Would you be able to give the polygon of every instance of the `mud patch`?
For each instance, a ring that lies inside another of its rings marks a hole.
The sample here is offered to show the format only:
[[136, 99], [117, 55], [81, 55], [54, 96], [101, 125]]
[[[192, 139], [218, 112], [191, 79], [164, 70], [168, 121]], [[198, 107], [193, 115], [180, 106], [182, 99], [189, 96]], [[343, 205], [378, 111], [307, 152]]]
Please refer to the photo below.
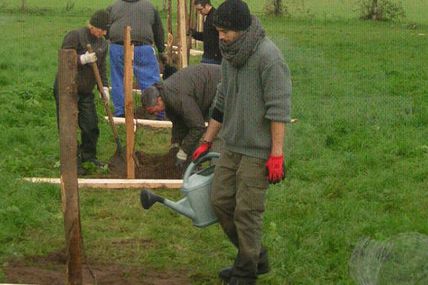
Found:
[[[187, 273], [181, 270], [166, 272], [160, 272], [143, 266], [125, 266], [117, 264], [91, 264], [90, 268], [95, 276], [95, 281], [87, 266], [83, 264], [83, 284], [114, 285], [129, 285], [133, 284], [152, 285], [174, 285], [191, 284], [190, 280], [187, 276]], [[12, 260], [3, 265], [3, 269], [6, 277], [5, 281], [11, 283], [58, 285], [65, 284], [66, 257], [64, 251], [60, 251], [45, 256], [29, 257], [24, 260]]]
[[[164, 154], [150, 154], [139, 151], [135, 152], [134, 159], [139, 162], [136, 164], [135, 171], [135, 175], [137, 179], [182, 179], [183, 169], [179, 168], [175, 166], [176, 160], [176, 154], [179, 149], [171, 149], [168, 153]], [[126, 165], [124, 165], [123, 160], [116, 160], [115, 155], [109, 163], [110, 177], [113, 178], [126, 178]]]

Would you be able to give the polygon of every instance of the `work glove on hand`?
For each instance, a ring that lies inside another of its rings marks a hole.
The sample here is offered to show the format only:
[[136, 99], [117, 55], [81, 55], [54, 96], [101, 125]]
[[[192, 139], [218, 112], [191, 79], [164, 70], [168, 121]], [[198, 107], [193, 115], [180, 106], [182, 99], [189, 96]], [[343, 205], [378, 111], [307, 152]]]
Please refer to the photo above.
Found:
[[176, 164], [175, 162], [176, 167], [180, 168], [181, 169], [185, 166], [187, 158], [187, 154], [180, 148], [176, 155]]
[[104, 86], [103, 89], [104, 94], [106, 97], [107, 101], [110, 101], [110, 96], [109, 87]]
[[285, 168], [284, 157], [283, 155], [279, 156], [274, 156], [270, 155], [266, 163], [267, 175], [267, 176], [269, 183], [271, 183], [275, 184], [279, 182], [285, 178], [285, 173], [286, 169]]
[[203, 142], [194, 152], [192, 156], [192, 161], [195, 161], [200, 157], [206, 154], [210, 149], [212, 145], [212, 142], [203, 141]]
[[97, 61], [97, 58], [95, 52], [89, 53], [88, 51], [84, 54], [80, 55], [80, 61], [82, 65], [84, 65], [88, 63], [93, 63]]

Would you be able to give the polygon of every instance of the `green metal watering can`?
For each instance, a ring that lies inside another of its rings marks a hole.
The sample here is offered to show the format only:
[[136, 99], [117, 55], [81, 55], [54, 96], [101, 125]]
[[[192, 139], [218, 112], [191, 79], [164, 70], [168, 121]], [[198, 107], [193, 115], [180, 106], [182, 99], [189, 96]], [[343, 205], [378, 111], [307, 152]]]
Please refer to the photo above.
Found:
[[211, 188], [214, 172], [214, 165], [210, 164], [208, 167], [195, 171], [203, 162], [214, 159], [219, 158], [219, 153], [211, 152], [190, 163], [183, 176], [183, 184], [181, 191], [184, 197], [180, 200], [176, 202], [167, 199], [157, 195], [146, 189], [142, 190], [140, 194], [140, 199], [143, 209], [149, 209], [154, 203], [158, 202], [175, 211], [191, 219], [195, 227], [205, 227], [215, 223], [217, 219], [212, 209], [210, 198]]

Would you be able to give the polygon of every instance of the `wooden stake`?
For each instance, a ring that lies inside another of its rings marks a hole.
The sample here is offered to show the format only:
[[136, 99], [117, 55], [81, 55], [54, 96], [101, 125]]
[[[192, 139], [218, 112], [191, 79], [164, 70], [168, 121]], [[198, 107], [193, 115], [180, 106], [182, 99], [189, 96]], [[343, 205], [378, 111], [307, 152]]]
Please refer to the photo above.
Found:
[[77, 102], [77, 87], [76, 83], [77, 71], [77, 58], [76, 51], [71, 49], [60, 49], [58, 58], [59, 110], [60, 148], [61, 180], [61, 188], [62, 206], [64, 218], [64, 225], [66, 245], [67, 260], [66, 275], [66, 284], [75, 285], [82, 285], [82, 280], [81, 240], [81, 231], [79, 201], [77, 171], [77, 117], [78, 113]]
[[[197, 30], [200, 32], [204, 31], [203, 30], [203, 23], [204, 25], [203, 20], [204, 20], [202, 15], [199, 12], [197, 15]], [[196, 47], [199, 48], [201, 48], [202, 42], [200, 41], [196, 41], [195, 39], [196, 43]]]
[[134, 179], [135, 177], [134, 145], [135, 141], [134, 126], [134, 117], [133, 98], [132, 94], [133, 82], [133, 65], [134, 47], [131, 43], [131, 27], [127, 25], [124, 29], [124, 82], [125, 108], [126, 134], [126, 150], [127, 172], [127, 179]]
[[185, 0], [178, 0], [178, 23], [179, 31], [180, 47], [179, 51], [180, 59], [180, 68], [184, 68], [188, 66], [187, 46], [186, 27], [186, 15]]
[[173, 41], [172, 22], [172, 5], [171, 1], [173, 0], [168, 0], [167, 6], [168, 4], [167, 11], [167, 40], [167, 47], [168, 63], [171, 64], [172, 64], [172, 53], [173, 53], [172, 49]]
[[192, 37], [187, 35], [187, 31], [192, 27], [193, 29], [193, 26], [191, 26], [191, 22], [192, 12], [193, 4], [192, 6], [193, 0], [189, 0], [189, 2], [186, 2], [185, 0], [185, 9], [186, 27], [186, 33], [187, 49], [186, 47], [187, 58], [189, 59], [190, 54], [191, 42]]

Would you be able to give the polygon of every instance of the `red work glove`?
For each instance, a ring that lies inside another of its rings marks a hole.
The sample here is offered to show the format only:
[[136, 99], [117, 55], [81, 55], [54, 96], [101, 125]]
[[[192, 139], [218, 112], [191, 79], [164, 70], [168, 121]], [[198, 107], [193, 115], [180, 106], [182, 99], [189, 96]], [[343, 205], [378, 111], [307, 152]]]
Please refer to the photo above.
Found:
[[192, 156], [192, 161], [194, 161], [198, 159], [200, 157], [206, 154], [210, 149], [212, 145], [212, 142], [203, 141], [203, 142], [194, 152]]
[[279, 156], [272, 156], [270, 155], [266, 163], [267, 172], [267, 177], [269, 182], [274, 184], [279, 182], [285, 178], [285, 166], [284, 159], [283, 155]]

